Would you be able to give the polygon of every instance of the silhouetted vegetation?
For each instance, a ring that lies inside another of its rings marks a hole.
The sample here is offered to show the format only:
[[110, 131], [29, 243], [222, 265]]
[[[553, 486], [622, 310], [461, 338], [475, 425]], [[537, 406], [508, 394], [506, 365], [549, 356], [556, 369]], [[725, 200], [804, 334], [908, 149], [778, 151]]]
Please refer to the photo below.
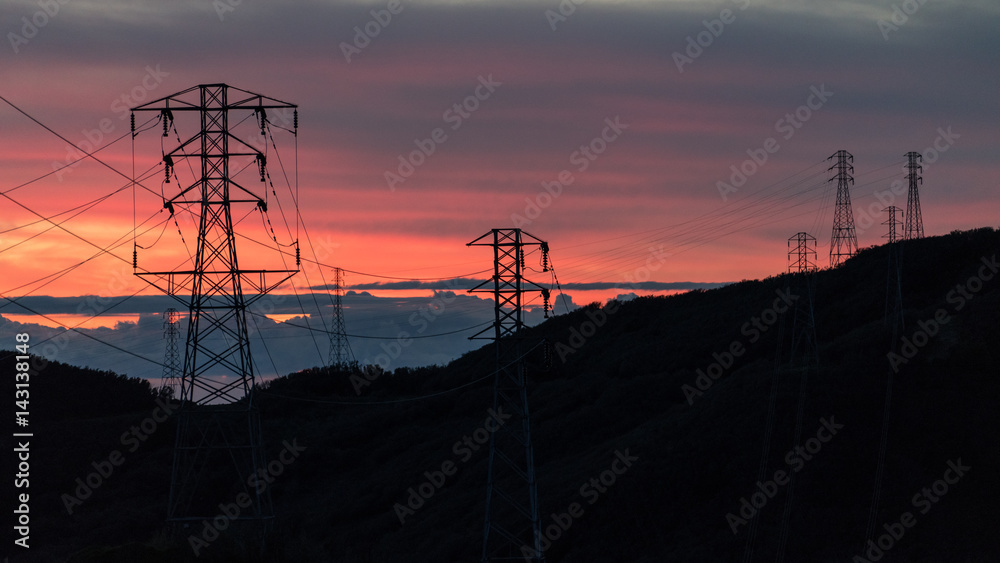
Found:
[[[866, 248], [840, 268], [815, 274], [815, 312], [819, 367], [808, 379], [799, 442], [795, 438], [801, 374], [784, 368], [775, 379], [776, 351], [790, 354], [794, 312], [778, 313], [783, 294], [805, 302], [805, 276], [785, 275], [668, 297], [646, 297], [609, 305], [593, 304], [529, 329], [526, 336], [553, 343], [549, 372], [541, 348], [531, 352], [529, 390], [543, 526], [578, 501], [585, 510], [546, 552], [547, 561], [742, 561], [749, 525], [732, 530], [726, 514], [740, 511], [740, 499], [755, 493], [772, 384], [777, 381], [774, 428], [765, 476], [789, 467], [785, 453], [816, 435], [824, 417], [844, 426], [752, 519], [758, 526], [754, 561], [775, 558], [789, 490], [795, 492], [788, 519], [787, 562], [840, 562], [862, 554], [880, 442], [890, 343], [886, 319], [888, 246]], [[264, 561], [420, 562], [478, 561], [484, 513], [486, 450], [478, 451], [402, 525], [393, 508], [445, 461], [457, 459], [452, 446], [483, 423], [490, 402], [494, 349], [487, 345], [444, 366], [376, 371], [359, 367], [310, 369], [270, 382], [255, 396], [263, 417], [267, 459], [273, 459], [286, 439], [308, 448], [270, 488], [278, 517]], [[959, 309], [951, 291], [975, 278], [1000, 247], [1000, 232], [988, 228], [903, 243], [904, 336], [910, 339], [943, 309], [949, 316], [895, 375], [877, 534], [909, 510], [917, 519], [880, 562], [995, 561], [1000, 555], [995, 543], [1000, 460], [994, 432], [1000, 425], [998, 362], [1000, 358], [1000, 277], [981, 279]], [[59, 498], [113, 449], [122, 449], [120, 435], [156, 407], [146, 382], [52, 363], [32, 380], [32, 398], [38, 406], [33, 454], [40, 480], [32, 481], [33, 545], [28, 561], [194, 561], [184, 536], [172, 537], [163, 528], [175, 421], [165, 423], [70, 517]], [[618, 449], [639, 459], [591, 504], [581, 500], [580, 486], [609, 468]], [[911, 499], [934, 482], [958, 459], [972, 469], [923, 515]], [[221, 539], [204, 550], [198, 561], [255, 560], [235, 542]], [[721, 375], [702, 391], [695, 382], [718, 361]], [[752, 322], [773, 307], [774, 324]], [[735, 342], [745, 350], [723, 365]], [[703, 394], [685, 394], [687, 384]]]

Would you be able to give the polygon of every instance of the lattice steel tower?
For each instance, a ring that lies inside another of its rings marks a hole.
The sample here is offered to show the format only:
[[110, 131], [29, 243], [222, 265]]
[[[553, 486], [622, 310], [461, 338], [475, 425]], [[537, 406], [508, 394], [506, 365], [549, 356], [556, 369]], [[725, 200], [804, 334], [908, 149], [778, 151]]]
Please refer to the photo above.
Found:
[[180, 398], [181, 378], [181, 365], [178, 347], [179, 327], [179, 314], [175, 308], [167, 308], [163, 315], [164, 339], [166, 340], [163, 373], [161, 379], [161, 388], [169, 388], [175, 397]]
[[899, 231], [898, 227], [902, 226], [903, 222], [896, 217], [902, 210], [895, 206], [889, 206], [881, 211], [889, 213], [889, 219], [882, 224], [888, 227], [887, 235], [882, 238], [886, 238], [889, 244], [895, 243], [900, 240]]
[[[809, 397], [808, 384], [810, 377], [818, 374], [819, 360], [815, 316], [816, 271], [809, 271], [793, 280], [797, 286], [793, 290], [797, 297], [793, 306], [790, 352], [786, 373], [798, 378], [799, 386], [793, 444], [801, 444], [803, 439], [803, 423], [806, 403]], [[790, 536], [791, 516], [795, 501], [796, 475], [793, 471], [786, 487], [785, 503], [783, 507], [775, 561], [779, 562], [784, 561], [787, 543]]]
[[[800, 232], [788, 239], [788, 257], [789, 265], [788, 269], [789, 273], [798, 272], [800, 273], [814, 271], [817, 269], [815, 262], [817, 254], [816, 249], [816, 238], [804, 232]], [[810, 255], [813, 259], [810, 261]]]
[[496, 349], [493, 410], [511, 415], [507, 422], [491, 434], [482, 563], [501, 561], [544, 561], [531, 436], [523, 356], [526, 352], [522, 336], [524, 295], [539, 290], [548, 306], [548, 290], [524, 278], [524, 247], [537, 247], [543, 252], [543, 264], [547, 264], [548, 244], [519, 229], [494, 229], [471, 242], [467, 246], [491, 246], [494, 253], [494, 277], [468, 291], [492, 293], [495, 304], [495, 323], [469, 339], [485, 338], [494, 340]]
[[[190, 522], [192, 527], [218, 516], [220, 504], [247, 498], [251, 501], [228, 526], [230, 533], [251, 533], [262, 543], [273, 514], [269, 490], [256, 486], [253, 476], [265, 470], [258, 413], [254, 400], [255, 379], [247, 322], [247, 307], [295, 274], [297, 270], [242, 269], [239, 264], [233, 215], [257, 210], [266, 214], [267, 202], [234, 178], [244, 162], [259, 171], [262, 182], [267, 169], [265, 155], [237, 135], [251, 139], [250, 132], [236, 129], [243, 119], [254, 117], [262, 135], [268, 130], [267, 109], [294, 110], [298, 106], [222, 84], [201, 85], [133, 108], [132, 112], [159, 112], [165, 138], [171, 128], [179, 136], [173, 115], [197, 115], [199, 131], [162, 156], [168, 183], [174, 163], [187, 158], [199, 161], [190, 168], [195, 180], [172, 197], [164, 198], [163, 206], [173, 214], [178, 209], [189, 211], [198, 218], [199, 232], [191, 270], [150, 271], [137, 267], [135, 274], [184, 304], [189, 312], [181, 386], [181, 396], [167, 519], [175, 523]], [[243, 257], [263, 261], [259, 254]], [[133, 140], [136, 135], [133, 118]]]
[[902, 244], [893, 244], [901, 241], [897, 228], [903, 223], [896, 217], [902, 210], [892, 205], [882, 210], [889, 213], [889, 219], [882, 225], [888, 225], [888, 233], [884, 237], [889, 241], [888, 258], [889, 264], [887, 282], [885, 319], [887, 326], [891, 326], [895, 334], [902, 330], [903, 326], [902, 292], [901, 288], [902, 266]]
[[329, 332], [330, 336], [329, 365], [342, 368], [350, 365], [352, 355], [346, 335], [346, 327], [343, 315], [342, 302], [344, 282], [343, 270], [338, 267], [334, 267], [334, 291], [332, 295], [333, 305], [333, 314], [332, 325]]
[[839, 150], [827, 160], [836, 158], [838, 162], [827, 170], [832, 170], [836, 169], [837, 173], [830, 181], [837, 180], [837, 191], [835, 212], [830, 251], [830, 261], [831, 267], [835, 267], [855, 254], [858, 249], [855, 227], [849, 189], [854, 182], [853, 177], [853, 156], [845, 150]]
[[907, 177], [909, 184], [905, 221], [904, 234], [903, 239], [908, 240], [921, 238], [925, 237], [919, 200], [918, 185], [922, 183], [922, 167], [920, 164], [922, 157], [920, 153], [914, 152], [909, 152], [904, 155], [908, 158], [907, 169]]

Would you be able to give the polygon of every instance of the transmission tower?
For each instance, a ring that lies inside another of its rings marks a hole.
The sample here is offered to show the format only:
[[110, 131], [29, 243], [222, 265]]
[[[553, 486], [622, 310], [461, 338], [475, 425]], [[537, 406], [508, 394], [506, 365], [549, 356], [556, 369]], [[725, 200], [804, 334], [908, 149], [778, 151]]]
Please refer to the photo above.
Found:
[[524, 348], [522, 335], [524, 294], [540, 290], [548, 311], [548, 290], [524, 278], [524, 247], [537, 247], [543, 252], [543, 270], [547, 270], [548, 244], [519, 229], [494, 229], [471, 242], [467, 246], [491, 246], [494, 253], [494, 277], [468, 291], [492, 293], [495, 304], [495, 324], [469, 338], [493, 339], [496, 349], [496, 369], [494, 383], [493, 410], [511, 415], [507, 422], [491, 434], [485, 521], [481, 563], [501, 561], [544, 561], [531, 436], [523, 356]]
[[837, 180], [837, 191], [836, 204], [830, 252], [830, 261], [831, 267], [837, 266], [855, 254], [858, 249], [855, 227], [849, 189], [850, 185], [854, 183], [853, 176], [853, 156], [845, 150], [839, 150], [827, 160], [836, 158], [838, 162], [827, 170], [832, 170], [836, 169], [837, 173], [830, 181]]
[[899, 233], [897, 227], [901, 227], [903, 224], [902, 220], [897, 219], [897, 215], [903, 210], [895, 206], [889, 206], [881, 211], [889, 213], [889, 219], [882, 224], [888, 226], [888, 233], [883, 238], [887, 238], [889, 245], [900, 240]]
[[889, 259], [887, 283], [885, 321], [887, 325], [892, 327], [895, 334], [903, 329], [902, 318], [902, 294], [901, 287], [902, 265], [902, 245], [896, 243], [902, 241], [896, 228], [902, 225], [902, 221], [897, 218], [897, 214], [903, 211], [893, 205], [882, 210], [889, 213], [889, 219], [882, 225], [888, 225], [888, 234], [884, 236], [889, 242], [888, 255]]
[[179, 329], [178, 331], [179, 315], [175, 308], [167, 308], [163, 315], [164, 338], [166, 342], [163, 373], [161, 380], [161, 388], [169, 388], [174, 396], [180, 397], [181, 377], [181, 365], [178, 345]]
[[921, 238], [925, 237], [919, 200], [918, 185], [922, 183], [922, 167], [920, 164], [922, 157], [920, 153], [914, 152], [909, 152], [904, 155], [908, 158], [907, 169], [907, 177], [909, 184], [904, 232], [903, 239], [908, 240]]
[[[800, 232], [788, 239], [788, 249], [789, 273], [796, 272], [800, 273], [813, 271], [817, 269], [815, 262], [816, 258], [816, 238], [804, 232]], [[811, 255], [812, 261], [809, 260]]]
[[[788, 373], [797, 379], [799, 384], [793, 444], [802, 444], [805, 408], [809, 395], [809, 378], [817, 374], [819, 369], [819, 359], [815, 315], [816, 273], [812, 271], [803, 276], [797, 277], [797, 286], [794, 290], [797, 297], [793, 306], [790, 354], [787, 369]], [[776, 561], [783, 562], [792, 524], [792, 512], [795, 500], [796, 480], [794, 471], [789, 480], [781, 521], [778, 541]]]
[[329, 361], [330, 366], [343, 368], [350, 365], [351, 352], [346, 335], [346, 325], [343, 317], [342, 302], [344, 282], [343, 270], [338, 267], [334, 267], [334, 291], [332, 295], [334, 307], [332, 325], [330, 331], [330, 338]]
[[[162, 155], [168, 184], [175, 161], [195, 158], [199, 163], [191, 167], [193, 182], [162, 203], [172, 213], [179, 208], [198, 216], [199, 231], [191, 270], [151, 271], [139, 267], [135, 257], [136, 275], [185, 305], [189, 313], [180, 393], [182, 403], [179, 412], [168, 508], [168, 521], [197, 527], [200, 522], [217, 518], [220, 504], [251, 499], [230, 523], [228, 529], [254, 534], [261, 547], [273, 515], [269, 489], [257, 486], [254, 475], [266, 475], [258, 412], [254, 400], [255, 377], [249, 342], [246, 308], [295, 274], [297, 270], [244, 269], [239, 266], [233, 215], [235, 207], [266, 213], [267, 203], [234, 177], [244, 167], [231, 164], [231, 159], [245, 160], [250, 166], [256, 161], [262, 183], [267, 170], [264, 154], [239, 137], [234, 127], [253, 116], [262, 133], [270, 134], [267, 109], [294, 110], [297, 106], [222, 84], [201, 85], [133, 108], [132, 112], [159, 112], [165, 138], [171, 128], [178, 137], [178, 146]], [[173, 115], [192, 115], [198, 117], [199, 131], [182, 142]], [[133, 113], [133, 143], [136, 136]]]
[[872, 498], [870, 502], [865, 538], [865, 550], [877, 540], [877, 525], [882, 493], [892, 399], [893, 382], [895, 370], [893, 356], [897, 354], [899, 349], [900, 336], [905, 327], [902, 293], [902, 270], [904, 241], [910, 237], [911, 218], [916, 217], [915, 238], [923, 236], [916, 185], [919, 167], [915, 160], [921, 156], [917, 153], [907, 153], [910, 184], [908, 200], [908, 211], [902, 241], [895, 229], [901, 223], [895, 218], [899, 209], [893, 206], [883, 209], [890, 214], [889, 220], [885, 224], [889, 225], [888, 240], [888, 266], [884, 320], [884, 324], [890, 336], [885, 396], [884, 400], [880, 443], [876, 467]]

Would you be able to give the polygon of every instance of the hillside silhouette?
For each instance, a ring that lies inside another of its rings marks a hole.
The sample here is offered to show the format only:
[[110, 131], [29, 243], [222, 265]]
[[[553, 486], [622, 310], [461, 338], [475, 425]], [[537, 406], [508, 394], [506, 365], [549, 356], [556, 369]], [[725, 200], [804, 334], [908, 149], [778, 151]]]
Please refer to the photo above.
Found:
[[[587, 306], [525, 330], [527, 340], [551, 342], [548, 358], [541, 346], [529, 354], [528, 390], [543, 528], [550, 530], [546, 561], [712, 562], [743, 561], [752, 530], [752, 561], [774, 560], [783, 542], [786, 562], [980, 562], [1000, 560], [996, 544], [1000, 423], [998, 365], [1000, 358], [1000, 275], [990, 269], [1000, 248], [1000, 231], [984, 228], [900, 243], [904, 326], [896, 345], [903, 360], [887, 357], [893, 345], [887, 315], [889, 245], [864, 249], [837, 269], [743, 281], [717, 289]], [[184, 537], [174, 538], [164, 528], [175, 425], [173, 416], [157, 426], [70, 516], [61, 498], [114, 450], [129, 450], [121, 435], [156, 411], [158, 394], [144, 381], [52, 363], [32, 378], [33, 417], [32, 550], [10, 561], [250, 561], [443, 562], [480, 560], [488, 447], [467, 441], [489, 416], [494, 350], [488, 345], [443, 366], [397, 369], [391, 372], [307, 370], [268, 382], [258, 394], [267, 460], [275, 459], [287, 442], [304, 448], [270, 487], [277, 517], [267, 553], [259, 559], [226, 534], [195, 557]], [[805, 379], [789, 362], [799, 327], [794, 307], [807, 304], [810, 284], [814, 292], [817, 367]], [[869, 558], [865, 542], [880, 450], [887, 378], [894, 371], [875, 537], [890, 534], [877, 558]], [[434, 494], [408, 505], [412, 492], [431, 481]], [[435, 484], [443, 463], [452, 461], [458, 469]], [[744, 507], [758, 491], [768, 498], [750, 511]], [[760, 486], [761, 456], [769, 444]], [[5, 351], [0, 366], [14, 365]]]

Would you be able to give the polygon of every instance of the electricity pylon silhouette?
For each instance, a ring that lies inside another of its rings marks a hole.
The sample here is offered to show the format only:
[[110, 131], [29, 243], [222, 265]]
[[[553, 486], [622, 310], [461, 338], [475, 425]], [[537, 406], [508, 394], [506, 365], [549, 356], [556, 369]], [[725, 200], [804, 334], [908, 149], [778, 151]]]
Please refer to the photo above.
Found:
[[889, 244], [888, 253], [888, 268], [885, 319], [886, 326], [890, 328], [895, 336], [903, 330], [902, 292], [901, 287], [902, 265], [902, 244], [896, 227], [902, 224], [896, 217], [901, 210], [893, 205], [882, 210], [888, 212], [890, 217], [884, 224], [889, 226], [888, 233], [884, 238], [888, 239]]
[[837, 158], [837, 163], [827, 170], [832, 170], [836, 169], [837, 173], [830, 181], [837, 180], [837, 188], [836, 203], [830, 253], [830, 262], [831, 268], [837, 266], [857, 252], [858, 248], [849, 188], [854, 183], [853, 176], [853, 156], [845, 150], [839, 150], [827, 160]]
[[[888, 365], [879, 448], [873, 489], [866, 529], [864, 549], [868, 549], [877, 539], [877, 527], [883, 483], [891, 410], [894, 375], [896, 368], [893, 364], [893, 356], [897, 354], [900, 338], [905, 325], [902, 295], [902, 267], [904, 242], [907, 237], [906, 228], [902, 240], [895, 228], [901, 223], [895, 217], [900, 210], [893, 205], [882, 210], [889, 213], [889, 220], [883, 224], [890, 226], [886, 237], [889, 242], [887, 246], [888, 262], [884, 323], [890, 338], [889, 344]], [[915, 198], [916, 190], [913, 178], [915, 158], [909, 155], [920, 156], [916, 153], [908, 153], [911, 182], [911, 197]], [[919, 222], [919, 203], [916, 203], [916, 212]], [[909, 226], [911, 214], [907, 214], [906, 221]], [[922, 235], [922, 225], [919, 229]]]
[[346, 335], [346, 326], [343, 316], [342, 302], [344, 282], [343, 270], [335, 266], [334, 271], [333, 311], [331, 327], [329, 332], [330, 336], [329, 365], [343, 369], [351, 364], [352, 355]]
[[[167, 184], [176, 161], [195, 158], [200, 164], [190, 167], [195, 180], [170, 198], [164, 197], [163, 206], [172, 214], [179, 208], [197, 216], [199, 229], [191, 270], [151, 271], [140, 268], [135, 258], [136, 275], [184, 304], [189, 312], [181, 386], [181, 396], [168, 505], [168, 522], [197, 526], [199, 522], [215, 520], [223, 503], [239, 502], [240, 512], [228, 520], [227, 529], [252, 534], [262, 548], [273, 513], [269, 489], [258, 486], [260, 476], [267, 474], [262, 450], [259, 414], [254, 399], [255, 381], [247, 321], [247, 307], [293, 276], [298, 270], [243, 269], [239, 266], [233, 207], [266, 213], [267, 203], [234, 177], [245, 167], [231, 166], [231, 158], [244, 159], [251, 165], [255, 160], [263, 183], [266, 172], [266, 156], [231, 130], [252, 116], [262, 133], [270, 134], [267, 109], [294, 110], [295, 105], [222, 84], [200, 85], [133, 108], [133, 143], [136, 136], [134, 112], [159, 112], [165, 138], [172, 125], [179, 145], [163, 155]], [[182, 142], [173, 116], [186, 116], [196, 114], [200, 130]]]
[[179, 314], [175, 308], [167, 308], [163, 315], [164, 339], [166, 340], [163, 373], [161, 379], [161, 388], [168, 388], [175, 397], [180, 397], [181, 377], [181, 366], [178, 348], [179, 326]]
[[[798, 379], [799, 385], [793, 444], [801, 444], [806, 403], [809, 397], [808, 384], [810, 376], [819, 373], [819, 360], [815, 316], [816, 270], [802, 272], [794, 277], [796, 299], [793, 308], [790, 354], [787, 366], [787, 372]], [[790, 531], [796, 479], [794, 471], [789, 479], [778, 539], [776, 562], [783, 563]]]
[[895, 206], [890, 206], [881, 210], [889, 214], [889, 219], [881, 224], [887, 225], [888, 229], [887, 234], [883, 236], [890, 245], [900, 240], [899, 231], [898, 227], [902, 226], [903, 222], [896, 217], [902, 210]]
[[910, 240], [924, 237], [924, 230], [922, 222], [922, 217], [919, 199], [918, 187], [922, 182], [922, 167], [919, 163], [922, 159], [921, 153], [909, 152], [904, 155], [908, 158], [907, 169], [907, 176], [909, 187], [903, 240]]
[[788, 239], [788, 257], [789, 265], [788, 269], [789, 273], [796, 272], [802, 273], [816, 270], [816, 238], [804, 232], [799, 232]]
[[543, 254], [543, 264], [547, 264], [548, 244], [519, 229], [494, 229], [471, 242], [467, 246], [491, 246], [494, 252], [494, 275], [468, 292], [492, 292], [495, 305], [495, 324], [469, 338], [493, 339], [496, 350], [493, 407], [494, 412], [507, 414], [511, 417], [490, 436], [486, 509], [481, 562], [514, 561], [544, 562], [531, 435], [523, 356], [523, 297], [527, 292], [540, 291], [547, 302], [548, 290], [524, 278], [524, 247], [540, 247]]

